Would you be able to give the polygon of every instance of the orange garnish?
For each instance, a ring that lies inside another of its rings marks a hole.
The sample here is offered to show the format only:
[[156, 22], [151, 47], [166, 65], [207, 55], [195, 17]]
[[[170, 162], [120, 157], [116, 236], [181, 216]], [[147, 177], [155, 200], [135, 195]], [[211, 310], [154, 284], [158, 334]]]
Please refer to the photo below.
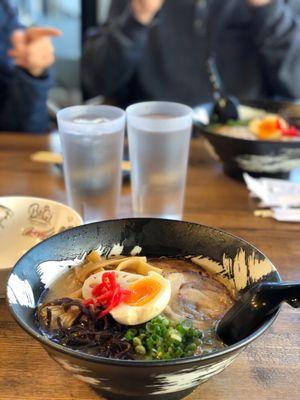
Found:
[[281, 118], [274, 115], [267, 115], [266, 117], [254, 119], [250, 121], [249, 126], [250, 131], [254, 133], [260, 140], [272, 140], [272, 139], [276, 140], [281, 138], [283, 130], [287, 128], [288, 124]]
[[260, 139], [262, 139], [279, 138], [281, 135], [281, 131], [279, 127], [278, 126], [278, 120], [276, 119], [265, 119], [267, 120], [262, 120], [258, 128], [258, 135]]

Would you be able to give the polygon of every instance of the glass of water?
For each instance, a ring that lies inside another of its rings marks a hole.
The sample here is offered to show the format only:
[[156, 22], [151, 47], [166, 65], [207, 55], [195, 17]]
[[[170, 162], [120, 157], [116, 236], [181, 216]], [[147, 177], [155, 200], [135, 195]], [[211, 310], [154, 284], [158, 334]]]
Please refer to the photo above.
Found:
[[92, 222], [116, 217], [121, 185], [121, 166], [123, 151], [125, 120], [125, 112], [117, 107], [107, 106], [74, 106], [58, 111], [57, 118], [63, 154], [63, 168], [68, 201], [69, 205], [81, 214], [85, 222]]
[[127, 115], [129, 148], [131, 167], [131, 178], [132, 188], [133, 210], [135, 216], [155, 217], [175, 219], [181, 219], [183, 210], [185, 186], [189, 151], [192, 122], [192, 110], [187, 106], [176, 103], [155, 101], [136, 104], [128, 107], [126, 111]]

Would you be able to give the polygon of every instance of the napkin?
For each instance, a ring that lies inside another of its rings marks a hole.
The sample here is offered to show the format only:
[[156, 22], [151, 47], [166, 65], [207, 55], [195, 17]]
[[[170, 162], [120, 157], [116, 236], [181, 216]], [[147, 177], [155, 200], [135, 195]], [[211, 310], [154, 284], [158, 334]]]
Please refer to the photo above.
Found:
[[260, 199], [259, 207], [266, 208], [267, 206], [271, 210], [257, 210], [255, 213], [256, 216], [268, 217], [272, 217], [279, 221], [300, 222], [300, 184], [290, 182], [286, 180], [267, 178], [254, 178], [246, 173], [243, 176], [252, 197]]

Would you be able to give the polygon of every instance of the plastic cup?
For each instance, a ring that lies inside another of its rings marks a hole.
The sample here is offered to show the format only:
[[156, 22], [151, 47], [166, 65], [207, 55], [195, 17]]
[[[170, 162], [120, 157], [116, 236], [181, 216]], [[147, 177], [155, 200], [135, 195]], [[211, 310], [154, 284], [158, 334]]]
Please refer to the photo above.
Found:
[[125, 112], [117, 107], [107, 106], [74, 106], [62, 110], [57, 113], [57, 119], [62, 147], [64, 176], [68, 202], [70, 206], [80, 213], [85, 222], [99, 221], [116, 217], [121, 185], [121, 166], [123, 151], [125, 120]]
[[131, 174], [133, 209], [134, 215], [140, 217], [154, 217], [176, 219], [181, 219], [183, 210], [186, 176], [192, 124], [192, 110], [187, 106], [176, 103], [155, 101], [136, 104], [126, 108], [127, 115], [129, 150], [131, 165]]

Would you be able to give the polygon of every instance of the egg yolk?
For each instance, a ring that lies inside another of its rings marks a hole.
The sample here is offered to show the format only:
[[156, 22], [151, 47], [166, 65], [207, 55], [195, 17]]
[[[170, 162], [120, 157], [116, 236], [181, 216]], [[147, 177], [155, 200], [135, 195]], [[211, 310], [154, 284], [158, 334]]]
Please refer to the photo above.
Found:
[[141, 279], [140, 279], [135, 282], [127, 287], [127, 288], [131, 293], [124, 302], [125, 303], [131, 306], [141, 306], [151, 301], [160, 291], [162, 286], [159, 281], [150, 277], [146, 277]]

